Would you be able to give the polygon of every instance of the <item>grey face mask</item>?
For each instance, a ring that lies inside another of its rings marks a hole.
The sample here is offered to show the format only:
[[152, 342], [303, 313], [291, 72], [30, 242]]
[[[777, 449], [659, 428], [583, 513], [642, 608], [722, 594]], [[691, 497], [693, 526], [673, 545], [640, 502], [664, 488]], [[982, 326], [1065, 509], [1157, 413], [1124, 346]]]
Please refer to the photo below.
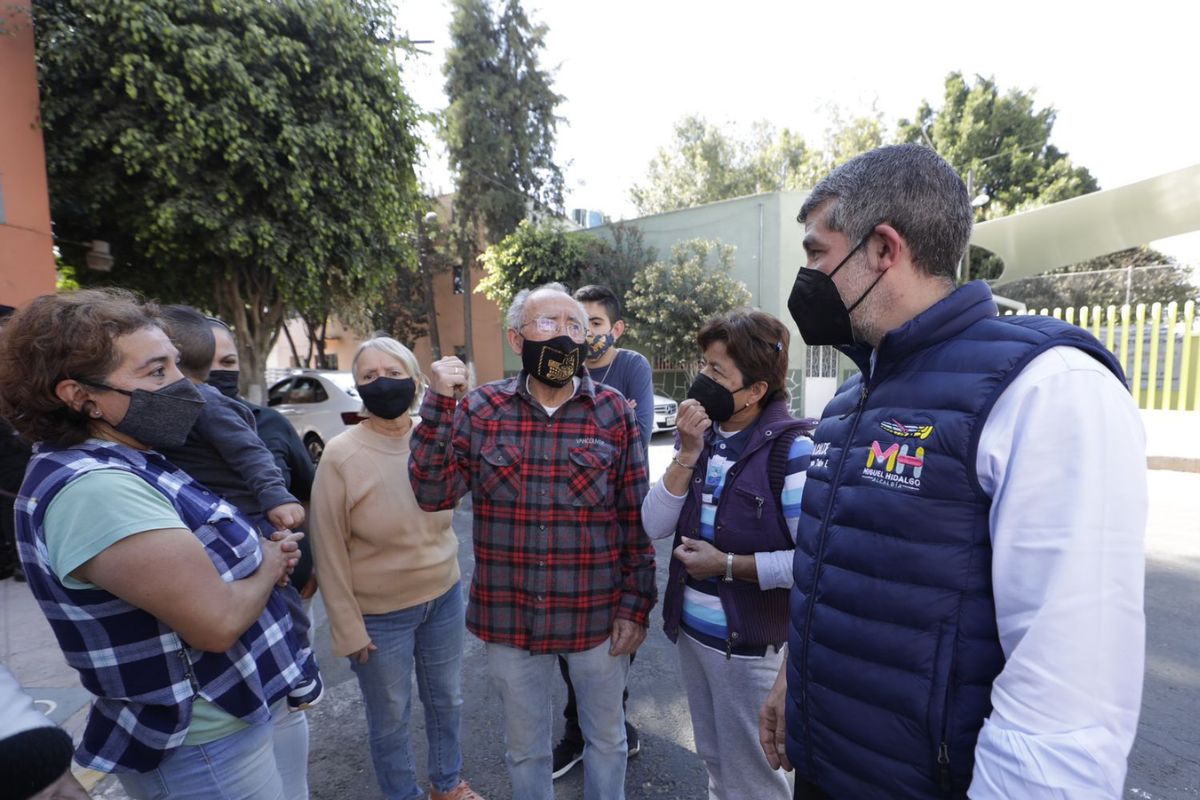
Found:
[[205, 401], [196, 387], [185, 377], [156, 391], [137, 389], [130, 391], [100, 383], [81, 381], [95, 387], [117, 392], [132, 398], [124, 418], [113, 429], [152, 449], [181, 447], [202, 411]]

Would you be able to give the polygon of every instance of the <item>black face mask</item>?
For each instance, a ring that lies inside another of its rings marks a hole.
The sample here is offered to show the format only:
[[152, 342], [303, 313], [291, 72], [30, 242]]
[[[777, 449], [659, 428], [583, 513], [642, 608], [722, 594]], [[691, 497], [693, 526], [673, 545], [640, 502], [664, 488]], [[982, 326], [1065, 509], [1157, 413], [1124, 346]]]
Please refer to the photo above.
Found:
[[214, 387], [224, 395], [232, 399], [237, 399], [239, 392], [239, 384], [240, 370], [211, 370], [206, 381], [209, 385]]
[[395, 419], [408, 412], [412, 405], [415, 396], [416, 384], [414, 378], [393, 378], [381, 377], [369, 383], [355, 385], [367, 411], [377, 417], [390, 420]]
[[132, 398], [127, 411], [121, 422], [113, 426], [115, 430], [152, 449], [172, 448], [181, 447], [202, 411], [205, 401], [197, 388], [186, 378], [182, 378], [156, 391], [137, 389], [130, 391], [100, 383], [88, 384], [96, 387], [117, 392]]
[[[688, 391], [687, 398], [697, 400], [701, 405], [710, 419], [717, 422], [723, 422], [729, 419], [735, 412], [734, 392], [729, 390], [716, 381], [703, 374], [698, 374]], [[744, 386], [735, 391], [741, 391], [747, 387]]]
[[556, 388], [561, 388], [568, 384], [582, 370], [586, 345], [576, 342], [566, 335], [561, 335], [545, 341], [535, 341], [524, 339], [521, 355], [524, 370], [541, 382]]
[[881, 273], [859, 298], [847, 309], [832, 278], [869, 239], [872, 234], [868, 233], [828, 275], [817, 269], [803, 267], [799, 270], [788, 300], [788, 308], [805, 342], [810, 346], [831, 345], [850, 345], [855, 343], [850, 314], [869, 294], [885, 273]]

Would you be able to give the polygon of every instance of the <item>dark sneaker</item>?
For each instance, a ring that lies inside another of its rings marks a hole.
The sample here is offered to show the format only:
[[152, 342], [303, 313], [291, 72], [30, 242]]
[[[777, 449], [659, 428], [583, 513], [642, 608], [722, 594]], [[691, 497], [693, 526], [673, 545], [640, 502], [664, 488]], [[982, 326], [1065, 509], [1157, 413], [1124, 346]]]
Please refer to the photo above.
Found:
[[552, 757], [553, 779], [557, 779], [568, 773], [572, 768], [582, 760], [583, 754], [583, 743], [565, 738], [554, 747]]
[[637, 729], [630, 723], [626, 721], [625, 726], [627, 738], [627, 747], [628, 745], [627, 757], [632, 758], [638, 755], [641, 750], [640, 738]]
[[316, 705], [323, 698], [323, 684], [319, 674], [315, 679], [289, 692], [287, 696], [287, 705], [290, 712], [303, 711]]

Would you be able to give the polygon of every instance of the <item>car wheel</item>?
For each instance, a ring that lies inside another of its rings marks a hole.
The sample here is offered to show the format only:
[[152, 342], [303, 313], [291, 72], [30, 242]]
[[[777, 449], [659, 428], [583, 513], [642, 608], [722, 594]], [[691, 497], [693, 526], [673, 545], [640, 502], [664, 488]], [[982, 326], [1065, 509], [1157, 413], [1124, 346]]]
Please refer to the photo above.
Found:
[[310, 457], [314, 465], [319, 463], [324, 449], [324, 444], [321, 438], [315, 433], [310, 433], [304, 439], [304, 443]]

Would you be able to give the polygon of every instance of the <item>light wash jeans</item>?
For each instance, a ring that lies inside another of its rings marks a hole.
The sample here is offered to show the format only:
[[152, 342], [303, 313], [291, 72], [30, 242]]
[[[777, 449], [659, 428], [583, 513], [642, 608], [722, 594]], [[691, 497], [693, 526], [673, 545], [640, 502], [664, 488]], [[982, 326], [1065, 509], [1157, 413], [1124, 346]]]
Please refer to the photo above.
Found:
[[[486, 647], [489, 674], [494, 689], [501, 698], [505, 717], [506, 759], [513, 788], [512, 797], [522, 800], [553, 800], [552, 775], [552, 731], [555, 712], [551, 705], [551, 689], [557, 669], [557, 654], [534, 655], [526, 651], [490, 643]], [[610, 641], [586, 651], [565, 654], [576, 695], [579, 719], [585, 744], [583, 755], [585, 800], [623, 800], [627, 753], [624, 710], [621, 703], [629, 668], [629, 656], [609, 656]]]
[[372, 760], [379, 788], [388, 800], [415, 800], [425, 796], [416, 779], [410, 741], [413, 669], [424, 711], [428, 741], [428, 773], [430, 782], [439, 792], [447, 792], [458, 784], [462, 767], [460, 731], [462, 698], [461, 679], [465, 624], [465, 609], [460, 582], [456, 582], [444, 595], [414, 607], [379, 615], [363, 615], [368, 635], [377, 648], [363, 665], [351, 659], [351, 666], [358, 679], [366, 711]]
[[281, 700], [273, 709], [273, 723], [251, 726], [207, 744], [183, 746], [172, 753], [154, 770], [146, 773], [120, 773], [118, 778], [127, 794], [135, 800], [303, 800], [308, 797], [307, 780], [308, 725], [305, 713], [289, 713]]

